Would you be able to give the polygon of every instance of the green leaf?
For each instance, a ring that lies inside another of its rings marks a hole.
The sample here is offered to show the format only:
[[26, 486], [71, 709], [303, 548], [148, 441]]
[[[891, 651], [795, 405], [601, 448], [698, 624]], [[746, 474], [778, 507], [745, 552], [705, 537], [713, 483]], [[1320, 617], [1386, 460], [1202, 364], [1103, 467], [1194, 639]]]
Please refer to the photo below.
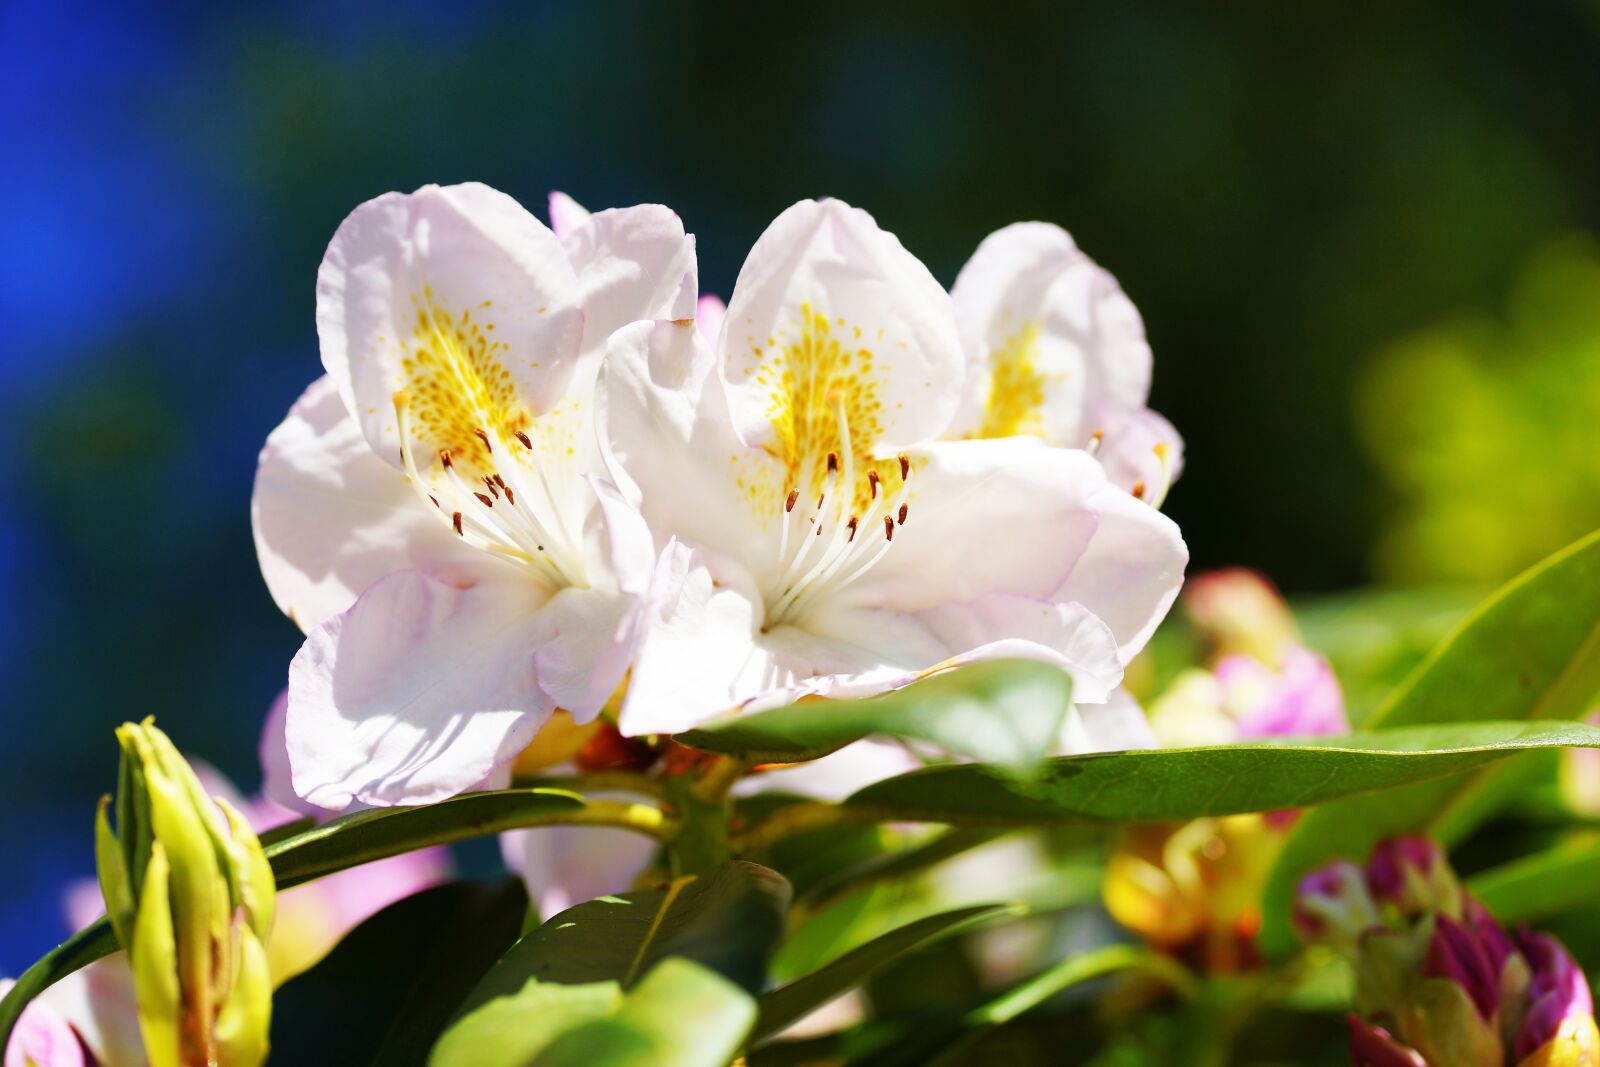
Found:
[[1164, 821], [1301, 807], [1480, 767], [1523, 751], [1564, 746], [1600, 747], [1600, 727], [1570, 722], [1493, 722], [1420, 727], [1316, 739], [1271, 739], [1230, 746], [1095, 754], [1050, 760], [1036, 777], [1025, 781], [976, 763], [929, 768], [874, 783], [848, 798], [846, 806], [871, 808], [880, 818], [993, 825], [1020, 825], [1080, 818], [1127, 821]]
[[996, 764], [1012, 766], [1029, 764], [1045, 756], [1056, 742], [1070, 699], [1070, 677], [1052, 665], [1026, 660], [993, 660], [941, 672], [896, 690], [865, 699], [806, 702], [713, 721], [676, 737], [685, 744], [755, 762], [796, 762], [820, 757], [867, 736], [876, 734], [929, 741], [953, 752]]
[[[1543, 720], [1576, 718], [1590, 709], [1600, 691], [1600, 535], [1599, 531], [1538, 564], [1498, 591], [1457, 628], [1407, 679], [1365, 725], [1386, 728], [1427, 723], [1458, 723], [1480, 720]], [[1520, 768], [1514, 762], [1489, 774], [1465, 774], [1431, 781], [1380, 797], [1355, 799], [1305, 814], [1293, 829], [1264, 891], [1261, 947], [1270, 954], [1286, 953], [1295, 943], [1288, 923], [1294, 889], [1302, 875], [1334, 857], [1364, 858], [1377, 841], [1400, 832], [1425, 831], [1449, 843], [1467, 833], [1511, 792]]]
[[531, 980], [577, 985], [613, 980], [626, 990], [660, 960], [673, 955], [693, 960], [754, 993], [762, 989], [769, 960], [781, 935], [790, 894], [788, 883], [774, 871], [748, 862], [731, 861], [701, 876], [680, 878], [664, 889], [645, 890], [588, 901], [555, 915], [510, 948], [467, 999], [464, 1010], [471, 1011], [499, 997], [514, 996]]
[[563, 1033], [585, 1023], [614, 1015], [623, 1003], [621, 988], [614, 982], [569, 985], [531, 980], [517, 993], [495, 999], [456, 1021], [443, 1035], [428, 1060], [428, 1067], [522, 1067], [530, 1063]]
[[452, 842], [537, 824], [547, 815], [555, 823], [585, 807], [582, 798], [570, 792], [546, 789], [517, 789], [465, 794], [426, 806], [378, 808], [351, 813], [280, 841], [266, 848], [280, 891], [335, 871], [435, 844]]
[[1600, 837], [1587, 833], [1550, 849], [1483, 872], [1468, 880], [1468, 888], [1505, 924], [1535, 921], [1574, 910], [1591, 909], [1595, 902], [1595, 887], [1600, 884]]
[[756, 1016], [756, 1003], [748, 993], [716, 973], [682, 958], [669, 958], [660, 962], [625, 996], [615, 1016], [586, 1023], [564, 1033], [526, 1067], [726, 1067], [737, 1054]]
[[273, 1061], [301, 1065], [396, 1067], [425, 1064], [430, 1046], [469, 992], [520, 931], [529, 901], [519, 878], [490, 883], [456, 882], [431, 888], [383, 909], [350, 932], [322, 962], [284, 985], [274, 996]]
[[772, 1035], [861, 982], [878, 969], [933, 939], [954, 933], [1014, 910], [1006, 905], [978, 905], [927, 917], [890, 931], [848, 952], [812, 973], [761, 997], [759, 1016], [750, 1040], [757, 1041]]
[[0, 1049], [8, 1048], [12, 1030], [27, 1004], [46, 989], [68, 975], [118, 950], [118, 942], [107, 918], [101, 918], [51, 951], [24, 971], [0, 1002]]

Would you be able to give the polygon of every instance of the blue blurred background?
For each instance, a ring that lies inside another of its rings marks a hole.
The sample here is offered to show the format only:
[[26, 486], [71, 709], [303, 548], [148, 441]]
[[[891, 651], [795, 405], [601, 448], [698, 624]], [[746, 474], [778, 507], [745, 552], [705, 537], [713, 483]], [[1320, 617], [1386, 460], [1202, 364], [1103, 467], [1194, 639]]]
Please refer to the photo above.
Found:
[[698, 233], [704, 287], [726, 295], [744, 251], [770, 217], [799, 197], [831, 193], [870, 209], [947, 282], [986, 232], [1019, 218], [1058, 221], [1119, 277], [1144, 313], [1158, 360], [1153, 402], [1188, 438], [1188, 471], [1167, 505], [1188, 534], [1197, 567], [1246, 562], [1298, 595], [1440, 581], [1491, 583], [1600, 523], [1600, 256], [1590, 235], [1600, 231], [1600, 3], [1283, 5], [1263, 0], [1205, 12], [1190, 4], [891, 4], [411, 3], [166, 4], [8, 1], [0, 7], [0, 605], [0, 831], [10, 866], [0, 885], [0, 974], [14, 974], [65, 933], [55, 898], [64, 879], [89, 873], [92, 802], [113, 783], [115, 723], [153, 712], [180, 742], [252, 789], [256, 732], [300, 636], [274, 609], [256, 573], [247, 506], [259, 444], [319, 368], [312, 313], [313, 271], [339, 219], [364, 198], [433, 181], [486, 180], [539, 211], [552, 187], [593, 206], [664, 200]]

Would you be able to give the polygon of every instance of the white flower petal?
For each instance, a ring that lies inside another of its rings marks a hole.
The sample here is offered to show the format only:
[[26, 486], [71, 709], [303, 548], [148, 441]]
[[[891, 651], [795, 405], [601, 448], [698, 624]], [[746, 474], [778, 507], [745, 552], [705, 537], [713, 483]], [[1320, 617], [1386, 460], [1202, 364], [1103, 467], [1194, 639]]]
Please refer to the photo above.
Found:
[[547, 827], [502, 834], [500, 840], [506, 864], [521, 875], [540, 914], [545, 919], [576, 904], [601, 896], [626, 892], [649, 864], [657, 845], [651, 838], [625, 830], [594, 827]]
[[[994, 592], [1046, 598], [1062, 584], [1094, 537], [1098, 521], [1093, 501], [1104, 487], [1104, 473], [1086, 453], [1046, 447], [1032, 437], [936, 443], [911, 453], [910, 498], [905, 522], [894, 529], [893, 544], [873, 570], [857, 582], [857, 595], [867, 602], [910, 612], [945, 603], [970, 601]], [[883, 528], [864, 528], [862, 536], [883, 537]]]
[[664, 550], [645, 606], [639, 644], [619, 718], [619, 728], [625, 736], [676, 733], [734, 708], [745, 697], [772, 687], [770, 654], [757, 644], [762, 607], [750, 578], [731, 562], [673, 541]]
[[612, 333], [625, 324], [643, 319], [693, 319], [698, 286], [694, 244], [676, 213], [661, 205], [641, 205], [595, 212], [584, 223], [563, 233], [561, 242], [576, 273], [580, 306], [584, 315], [584, 352], [600, 349]]
[[1140, 408], [1107, 410], [1091, 417], [1104, 434], [1095, 454], [1106, 470], [1108, 479], [1119, 488], [1129, 491], [1142, 485], [1141, 497], [1151, 501], [1156, 493], [1162, 494], [1181, 474], [1183, 466], [1183, 440], [1171, 423], [1153, 410]]
[[708, 293], [700, 296], [697, 301], [695, 315], [696, 327], [709, 346], [714, 350], [720, 336], [721, 329], [727, 310], [725, 302], [717, 295]]
[[557, 237], [512, 199], [481, 184], [427, 186], [412, 194], [385, 194], [358, 207], [339, 227], [318, 270], [317, 319], [323, 362], [377, 456], [398, 466], [400, 442], [394, 411], [394, 394], [405, 391], [412, 401], [416, 455], [425, 462], [438, 447], [471, 452], [476, 428], [488, 425], [508, 438], [525, 414], [544, 414], [560, 401], [573, 372], [583, 327], [574, 274]]
[[253, 531], [262, 572], [276, 604], [305, 630], [347, 609], [376, 580], [393, 571], [476, 560], [479, 556], [422, 507], [404, 474], [378, 459], [371, 451], [329, 377], [323, 375], [309, 387], [269, 437], [260, 457], [251, 506]]
[[[139, 1026], [132, 972], [124, 953], [94, 962], [65, 977], [42, 992], [37, 1001], [70, 1025], [101, 1067], [143, 1067], [148, 1063]], [[73, 1060], [45, 1061], [38, 1067], [66, 1067]]]
[[973, 368], [954, 433], [984, 437], [1030, 434], [1067, 447], [1085, 447], [1097, 426], [1088, 424], [1091, 409], [1142, 409], [1149, 392], [1152, 359], [1141, 318], [1114, 278], [1085, 255], [1063, 229], [1045, 223], [1018, 223], [986, 237], [961, 272], [952, 291], [964, 344]]
[[762, 513], [747, 496], [754, 487], [773, 481], [767, 513], [781, 508], [781, 474], [770, 456], [745, 446], [734, 433], [724, 392], [714, 372], [714, 356], [690, 323], [634, 323], [613, 335], [604, 366], [599, 402], [605, 441], [618, 470], [617, 481], [626, 484], [660, 543], [673, 536], [715, 552], [746, 560], [777, 560], [775, 531], [761, 523]]
[[549, 193], [548, 202], [548, 214], [551, 230], [559, 237], [563, 237], [585, 224], [591, 216], [590, 212], [569, 195], [559, 191]]
[[921, 618], [951, 648], [951, 665], [1008, 657], [1038, 659], [1058, 665], [1072, 677], [1074, 703], [1095, 704], [1104, 702], [1112, 689], [1121, 683], [1123, 672], [1115, 639], [1107, 625], [1080, 604], [1055, 604], [1045, 600], [1002, 594], [991, 594], [969, 603], [942, 605], [922, 613]]
[[738, 433], [748, 443], [773, 450], [795, 471], [807, 471], [838, 445], [837, 409], [847, 412], [850, 443], [861, 457], [886, 454], [938, 435], [949, 422], [959, 401], [964, 362], [950, 298], [924, 267], [894, 236], [879, 229], [869, 215], [835, 200], [802, 201], [781, 214], [760, 237], [743, 265], [723, 322], [718, 352]]
[[846, 746], [819, 759], [770, 769], [745, 778], [734, 788], [737, 795], [753, 795], [763, 793], [795, 794], [823, 800], [837, 802], [875, 782], [920, 768], [924, 765], [905, 745], [895, 741], [877, 738], [866, 738]]
[[1062, 731], [1058, 755], [1075, 755], [1102, 752], [1142, 750], [1157, 747], [1157, 740], [1137, 701], [1124, 688], [1112, 691], [1104, 703], [1091, 705], [1075, 705], [1070, 709]]
[[1124, 664], [1142, 648], [1170, 608], [1181, 586], [1189, 552], [1176, 524], [1158, 510], [1115, 487], [1103, 484], [1094, 494], [1091, 502], [1100, 522], [1089, 544], [1052, 598], [1060, 603], [1079, 602], [1110, 626], [1117, 639]]
[[355, 799], [373, 805], [429, 803], [468, 789], [527, 745], [554, 706], [536, 679], [534, 652], [552, 636], [552, 617], [543, 610], [545, 594], [506, 565], [492, 564], [501, 573], [443, 576], [414, 571], [396, 573], [371, 586], [350, 610], [313, 631], [291, 665], [286, 735], [295, 792], [311, 804], [339, 811]]

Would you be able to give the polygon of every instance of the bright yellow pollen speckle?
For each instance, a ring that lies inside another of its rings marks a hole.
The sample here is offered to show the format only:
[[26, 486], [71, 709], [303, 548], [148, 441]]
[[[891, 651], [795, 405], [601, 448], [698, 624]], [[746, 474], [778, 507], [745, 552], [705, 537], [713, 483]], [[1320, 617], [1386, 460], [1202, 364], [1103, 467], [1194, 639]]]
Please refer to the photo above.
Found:
[[886, 480], [892, 471], [898, 483], [898, 459], [874, 460], [874, 452], [882, 432], [879, 376], [871, 350], [842, 343], [827, 316], [802, 304], [799, 338], [782, 342], [770, 341], [753, 378], [770, 391], [769, 414], [774, 431], [773, 454], [785, 464], [785, 491], [799, 488], [811, 493], [827, 485], [829, 452], [837, 454], [842, 468], [847, 446], [841, 433], [841, 413], [849, 436], [848, 447], [852, 457], [854, 511], [864, 513], [873, 493], [867, 473], [873, 468]]
[[503, 362], [507, 345], [487, 336], [492, 326], [474, 321], [470, 308], [457, 317], [433, 303], [431, 291], [416, 303], [412, 338], [401, 363], [418, 437], [434, 447], [449, 449], [458, 462], [479, 470], [494, 469], [487, 447], [475, 431], [489, 428], [506, 440], [529, 425], [530, 417]]
[[980, 438], [992, 438], [1022, 435], [1042, 435], [1045, 429], [1042, 411], [1045, 401], [1045, 391], [1052, 378], [1039, 369], [1035, 360], [1040, 328], [1037, 322], [1028, 324], [990, 354], [991, 378], [990, 393], [981, 424], [973, 436]]

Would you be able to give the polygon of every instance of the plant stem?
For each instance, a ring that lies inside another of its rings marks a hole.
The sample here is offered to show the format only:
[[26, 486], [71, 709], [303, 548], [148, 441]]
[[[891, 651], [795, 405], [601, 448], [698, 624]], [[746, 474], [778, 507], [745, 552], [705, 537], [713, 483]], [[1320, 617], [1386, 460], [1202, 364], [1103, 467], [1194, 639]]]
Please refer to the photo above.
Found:
[[898, 817], [892, 812], [868, 806], [846, 806], [820, 802], [800, 802], [783, 807], [749, 829], [732, 838], [733, 850], [741, 855], [761, 852], [777, 842], [795, 834], [814, 830], [872, 822], [893, 821]]
[[665, 787], [660, 779], [629, 771], [599, 771], [570, 776], [544, 777], [534, 776], [515, 779], [513, 785], [519, 788], [530, 787], [564, 789], [586, 794], [594, 792], [623, 792], [658, 800], [665, 796]]

